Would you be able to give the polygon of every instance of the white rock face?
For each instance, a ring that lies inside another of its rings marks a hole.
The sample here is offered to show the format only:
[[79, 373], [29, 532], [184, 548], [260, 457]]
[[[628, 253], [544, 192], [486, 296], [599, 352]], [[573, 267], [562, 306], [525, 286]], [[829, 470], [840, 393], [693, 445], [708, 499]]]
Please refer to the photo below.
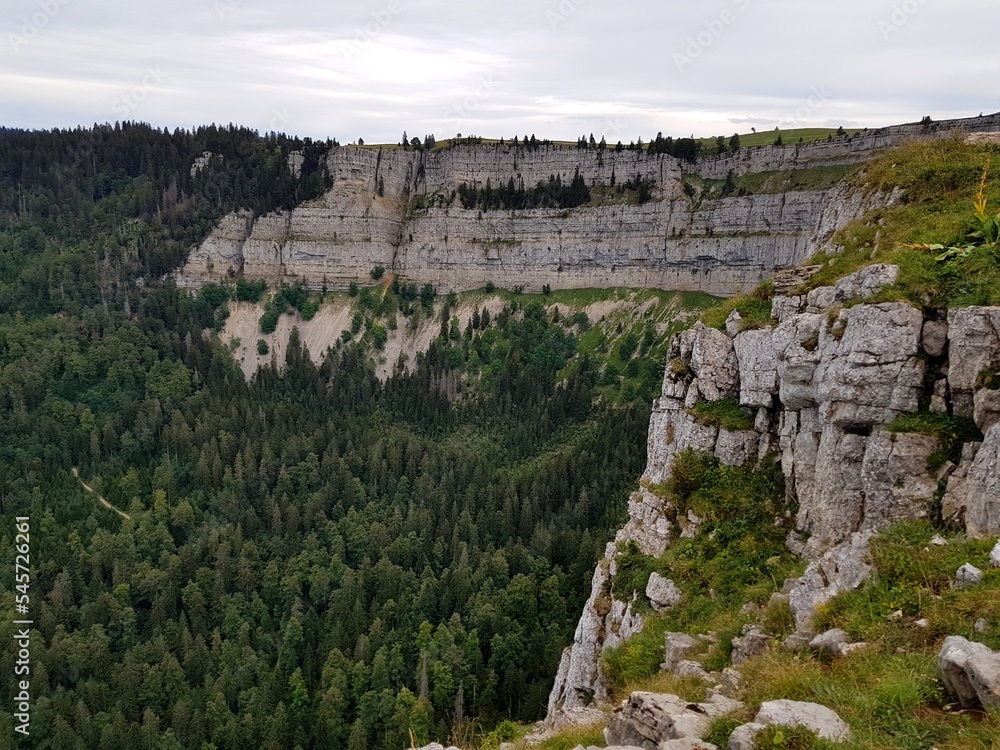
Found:
[[[587, 151], [555, 145], [531, 149], [510, 145], [456, 145], [431, 152], [342, 146], [329, 152], [326, 165], [334, 186], [320, 199], [273, 216], [256, 217], [244, 232], [221, 231], [197, 250], [177, 279], [180, 286], [198, 286], [231, 270], [271, 280], [303, 280], [312, 288], [341, 288], [365, 281], [378, 264], [419, 284], [429, 282], [446, 291], [482, 287], [488, 280], [502, 287], [523, 286], [527, 289], [621, 286], [700, 290], [727, 295], [746, 289], [780, 269], [789, 268], [824, 245], [836, 230], [869, 209], [894, 201], [894, 196], [861, 193], [841, 184], [830, 189], [736, 196], [693, 204], [683, 191], [683, 176], [725, 179], [726, 175], [860, 163], [870, 159], [878, 150], [912, 137], [936, 138], [942, 133], [899, 126], [831, 142], [743, 149], [736, 155], [685, 163], [668, 156], [634, 151]], [[655, 182], [652, 201], [642, 205], [606, 205], [580, 208], [485, 211], [463, 209], [455, 193], [459, 186], [532, 186], [554, 175], [569, 183], [577, 171], [589, 185], [610, 185], [612, 175], [622, 180], [636, 175]], [[301, 173], [302, 155], [293, 152], [287, 161], [294, 176]], [[969, 131], [984, 125], [970, 119], [951, 124]], [[192, 164], [192, 174], [210, 164], [210, 154]]]
[[834, 711], [819, 704], [787, 700], [776, 700], [763, 703], [753, 722], [765, 725], [803, 726], [816, 733], [820, 738], [835, 741], [845, 741], [850, 739], [850, 728]]

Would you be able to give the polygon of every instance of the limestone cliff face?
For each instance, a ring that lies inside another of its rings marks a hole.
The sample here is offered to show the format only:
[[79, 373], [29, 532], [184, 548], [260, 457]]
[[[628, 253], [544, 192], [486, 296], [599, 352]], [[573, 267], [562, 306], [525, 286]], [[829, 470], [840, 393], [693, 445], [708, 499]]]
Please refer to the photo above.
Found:
[[[673, 456], [688, 448], [709, 452], [731, 466], [778, 456], [786, 479], [786, 490], [800, 508], [789, 546], [813, 562], [805, 576], [789, 586], [790, 603], [800, 625], [807, 624], [813, 608], [843, 589], [858, 585], [870, 571], [861, 561], [870, 535], [900, 520], [927, 517], [938, 500], [946, 518], [964, 527], [969, 535], [1000, 535], [1000, 325], [1000, 307], [974, 307], [952, 310], [944, 317], [925, 319], [921, 311], [904, 303], [854, 304], [896, 281], [898, 268], [877, 264], [804, 296], [777, 296], [773, 301], [771, 327], [743, 331], [737, 315], [731, 316], [725, 332], [699, 325], [674, 337], [661, 396], [655, 403], [649, 430], [649, 457], [643, 485], [630, 499], [628, 524], [617, 535], [617, 541], [634, 540], [645, 554], [658, 555], [676, 538], [697, 529], [696, 516], [670, 523], [664, 501], [649, 489], [669, 476]], [[609, 582], [616, 550], [609, 544], [572, 646], [565, 654], [550, 701], [549, 722], [571, 720], [604, 694], [598, 660], [616, 628], [641, 629], [641, 619], [631, 614], [632, 604], [612, 599]], [[886, 429], [898, 416], [917, 412], [922, 402], [935, 412], [972, 418], [984, 435], [982, 442], [966, 443], [960, 463], [928, 460], [946, 450], [938, 437]], [[731, 431], [697, 423], [690, 410], [696, 403], [734, 397], [755, 419], [754, 430]], [[775, 288], [788, 288], [779, 276]]]
[[[837, 229], [886, 196], [856, 196], [838, 187], [700, 201], [684, 192], [684, 179], [723, 180], [732, 175], [862, 163], [884, 148], [914, 137], [945, 137], [954, 129], [975, 132], [1000, 129], [1000, 115], [936, 124], [899, 126], [819, 143], [743, 149], [735, 155], [683, 163], [672, 157], [637, 151], [583, 150], [565, 146], [459, 145], [432, 151], [344, 147], [332, 150], [326, 163], [334, 185], [324, 197], [286, 212], [257, 217], [241, 212], [227, 217], [191, 255], [177, 282], [194, 287], [231, 273], [334, 289], [366, 281], [375, 265], [402, 274], [415, 283], [432, 283], [443, 290], [468, 290], [491, 282], [502, 287], [655, 287], [725, 294], [738, 292], [814, 253]], [[639, 205], [595, 205], [569, 209], [465, 211], [456, 195], [459, 186], [533, 186], [554, 176], [568, 183], [578, 172], [589, 186], [606, 188], [637, 177], [654, 183], [652, 201]]]

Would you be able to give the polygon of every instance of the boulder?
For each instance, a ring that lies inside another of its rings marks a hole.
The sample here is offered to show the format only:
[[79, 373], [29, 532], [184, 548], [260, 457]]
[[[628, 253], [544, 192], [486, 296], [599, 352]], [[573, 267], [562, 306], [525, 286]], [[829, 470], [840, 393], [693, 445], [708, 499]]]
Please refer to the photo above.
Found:
[[948, 341], [948, 326], [947, 321], [928, 320], [924, 323], [922, 335], [922, 345], [925, 353], [932, 357], [941, 357], [946, 353]]
[[669, 632], [665, 634], [665, 655], [664, 662], [661, 666], [664, 671], [672, 671], [675, 665], [681, 662], [689, 653], [700, 645], [696, 639], [684, 633]]
[[758, 733], [767, 727], [763, 724], [752, 722], [740, 726], [733, 730], [728, 741], [727, 750], [755, 750], [755, 738]]
[[835, 302], [845, 302], [850, 300], [871, 297], [896, 282], [900, 270], [898, 266], [883, 264], [875, 264], [863, 268], [836, 282], [835, 287]]
[[937, 664], [942, 680], [947, 691], [957, 697], [963, 708], [973, 707], [978, 704], [988, 709], [1000, 709], [1000, 653], [994, 652], [984, 645], [958, 636], [951, 636], [945, 639], [937, 658]]
[[773, 319], [779, 323], [781, 323], [793, 316], [799, 314], [803, 311], [803, 298], [800, 296], [789, 296], [775, 295], [772, 300], [771, 314]]
[[770, 649], [772, 644], [771, 636], [762, 632], [759, 627], [752, 625], [745, 625], [741, 635], [733, 639], [731, 657], [733, 665], [738, 665], [753, 657], [764, 653]]
[[840, 628], [829, 630], [814, 637], [809, 644], [810, 648], [817, 651], [838, 655], [841, 653], [842, 647], [848, 643], [847, 633]]
[[822, 356], [819, 351], [819, 338], [824, 316], [816, 314], [799, 314], [786, 319], [774, 329], [773, 342], [779, 380], [779, 398], [785, 408], [794, 410], [807, 408], [817, 405], [817, 394], [814, 378]]
[[956, 571], [956, 575], [951, 588], [967, 588], [981, 583], [983, 578], [983, 572], [969, 563], [965, 563]]
[[816, 635], [810, 631], [796, 631], [786, 637], [782, 644], [783, 648], [787, 650], [794, 651], [804, 650], [810, 647], [811, 642]]
[[731, 338], [735, 338], [743, 329], [743, 319], [739, 312], [733, 309], [725, 321], [726, 334]]
[[1000, 541], [999, 539], [996, 545], [995, 545], [990, 554], [990, 566], [993, 568], [1000, 568]]
[[802, 726], [814, 732], [822, 739], [837, 741], [847, 741], [850, 737], [850, 730], [847, 724], [831, 709], [815, 703], [786, 700], [776, 700], [763, 703], [754, 720], [755, 723], [765, 725]]
[[613, 713], [604, 734], [608, 746], [631, 745], [650, 750], [657, 750], [663, 742], [684, 739], [700, 739], [706, 734], [713, 718], [741, 709], [742, 703], [716, 695], [706, 702], [695, 704], [689, 703], [675, 695], [644, 692], [634, 692], [624, 704]]
[[695, 678], [707, 682], [714, 682], [713, 676], [704, 669], [700, 663], [692, 660], [680, 660], [676, 665], [673, 671], [679, 677], [686, 677]]
[[673, 607], [679, 603], [682, 597], [682, 593], [676, 586], [672, 580], [668, 579], [654, 571], [651, 574], [645, 590], [646, 595], [655, 611], [660, 612]]

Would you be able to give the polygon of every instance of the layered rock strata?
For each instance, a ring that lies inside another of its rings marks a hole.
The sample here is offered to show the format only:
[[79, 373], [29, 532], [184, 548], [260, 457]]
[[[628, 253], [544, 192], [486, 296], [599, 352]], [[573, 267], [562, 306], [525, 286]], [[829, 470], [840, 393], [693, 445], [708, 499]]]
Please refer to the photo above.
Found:
[[[229, 215], [192, 254], [176, 281], [186, 287], [240, 273], [277, 282], [304, 282], [311, 288], [346, 288], [350, 282], [365, 283], [376, 265], [446, 291], [479, 288], [490, 282], [506, 288], [654, 287], [732, 295], [812, 254], [840, 227], [889, 196], [853, 194], [845, 186], [699, 200], [685, 181], [723, 180], [753, 173], [781, 172], [864, 163], [879, 150], [915, 137], [947, 137], [955, 128], [972, 133], [1000, 129], [1000, 115], [941, 123], [933, 128], [914, 125], [893, 127], [817, 143], [743, 149], [735, 155], [689, 162], [641, 151], [583, 150], [565, 146], [459, 145], [432, 151], [346, 147], [333, 148], [325, 162], [334, 185], [323, 197], [288, 211], [256, 217], [244, 212]], [[566, 209], [487, 210], [464, 209], [457, 191], [463, 184], [472, 188], [531, 187], [555, 177], [567, 185], [578, 173], [588, 186], [606, 191], [636, 177], [653, 184], [651, 201], [639, 205], [606, 199], [605, 204]]]

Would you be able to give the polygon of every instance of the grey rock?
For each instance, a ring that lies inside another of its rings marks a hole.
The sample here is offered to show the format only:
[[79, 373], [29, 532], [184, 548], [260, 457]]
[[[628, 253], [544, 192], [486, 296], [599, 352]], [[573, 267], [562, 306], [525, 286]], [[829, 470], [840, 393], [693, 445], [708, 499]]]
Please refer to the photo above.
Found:
[[809, 643], [810, 648], [822, 652], [827, 652], [833, 654], [840, 654], [843, 646], [848, 643], [848, 638], [846, 632], [841, 629], [832, 629], [816, 636]]
[[698, 424], [690, 414], [682, 410], [677, 403], [661, 399], [653, 411], [650, 420], [647, 455], [647, 466], [643, 478], [654, 484], [662, 482], [669, 476], [670, 467], [675, 455], [688, 448], [710, 453], [714, 452], [719, 430], [716, 427]]
[[774, 330], [769, 328], [744, 331], [734, 338], [733, 343], [739, 366], [740, 402], [742, 406], [754, 408], [771, 407], [778, 390], [778, 374], [774, 343]]
[[679, 677], [684, 677], [695, 678], [707, 682], [711, 682], [714, 680], [713, 676], [704, 669], [698, 662], [690, 660], [682, 660], [675, 665], [673, 672]]
[[976, 453], [965, 480], [966, 493], [964, 503], [966, 533], [977, 537], [996, 535], [1000, 535], [1000, 422], [987, 429], [982, 445]]
[[700, 647], [701, 643], [691, 636], [684, 633], [669, 632], [665, 634], [665, 654], [664, 663], [661, 665], [663, 670], [670, 671], [691, 652]]
[[743, 678], [740, 672], [732, 668], [726, 668], [722, 670], [721, 683], [719, 686], [719, 692], [726, 697], [733, 699], [738, 699]]
[[948, 340], [948, 325], [947, 321], [941, 321], [929, 320], [924, 323], [922, 335], [922, 345], [924, 350], [929, 356], [936, 357], [944, 356], [947, 350]]
[[733, 665], [738, 665], [753, 657], [764, 653], [770, 649], [772, 644], [772, 637], [762, 632], [758, 626], [748, 625], [743, 628], [741, 635], [733, 639], [731, 658]]
[[683, 596], [672, 580], [666, 578], [654, 571], [651, 574], [645, 590], [646, 595], [655, 611], [659, 612], [676, 606]]
[[855, 651], [862, 650], [868, 647], [869, 644], [865, 642], [856, 642], [852, 643], [846, 643], [841, 646], [838, 655], [845, 656]]
[[989, 624], [984, 618], [980, 618], [975, 621], [974, 626], [975, 631], [980, 634], [985, 633], [989, 630]]
[[824, 311], [833, 306], [836, 302], [836, 288], [833, 286], [822, 286], [814, 289], [809, 292], [806, 297], [806, 312], [813, 313], [819, 313]]
[[740, 726], [733, 730], [728, 741], [727, 750], [755, 750], [755, 738], [758, 733], [767, 727], [763, 724], [751, 722]]
[[982, 644], [973, 642], [958, 636], [951, 636], [945, 639], [937, 658], [937, 665], [943, 682], [947, 691], [958, 698], [963, 708], [968, 708], [979, 704], [988, 709], [1000, 708], [1000, 654], [994, 652]]
[[949, 364], [948, 377], [956, 416], [974, 416], [974, 394], [980, 374], [1000, 361], [1000, 307], [968, 307], [953, 309], [948, 312]]
[[861, 469], [862, 487], [864, 498], [862, 529], [879, 530], [899, 521], [926, 517], [930, 511], [930, 506], [938, 487], [938, 475], [927, 470], [930, 456], [942, 449], [941, 441], [935, 437], [914, 433], [895, 433], [879, 430], [874, 432], [868, 441]]
[[819, 348], [819, 338], [824, 316], [807, 314], [802, 314], [786, 319], [774, 329], [773, 342], [779, 379], [779, 397], [786, 409], [796, 410], [816, 406], [818, 397], [814, 378], [821, 359]]
[[891, 422], [899, 413], [916, 411], [923, 385], [924, 363], [918, 356], [922, 317], [920, 311], [904, 303], [885, 303], [874, 305], [860, 305], [841, 312], [844, 323], [843, 333], [839, 341], [831, 329], [824, 328], [820, 343], [821, 364], [816, 373], [819, 401], [823, 403], [823, 415], [830, 424], [842, 426], [871, 426]]
[[771, 314], [773, 319], [779, 323], [784, 322], [791, 317], [803, 313], [804, 301], [801, 296], [787, 296], [775, 295], [772, 300]]
[[742, 331], [743, 325], [743, 319], [739, 312], [734, 309], [730, 313], [725, 322], [726, 333], [730, 338], [734, 338]]
[[607, 746], [630, 745], [652, 750], [656, 750], [660, 743], [669, 740], [687, 738], [700, 738], [706, 734], [711, 719], [707, 716], [689, 708], [689, 704], [673, 694], [632, 693], [623, 707], [612, 714], [604, 733]]
[[982, 443], [970, 442], [963, 445], [962, 450], [962, 457], [958, 466], [952, 469], [947, 479], [946, 491], [942, 499], [942, 514], [943, 520], [955, 525], [965, 526], [965, 510], [969, 497], [970, 487], [968, 483], [968, 476]]
[[774, 299], [777, 299], [783, 295], [785, 295], [801, 286], [823, 269], [824, 265], [803, 265], [777, 272], [772, 279], [772, 288], [775, 295]]
[[863, 268], [838, 281], [835, 286], [835, 302], [841, 302], [873, 296], [896, 282], [900, 270], [897, 265], [875, 264]]
[[810, 647], [811, 642], [816, 635], [810, 631], [797, 631], [788, 635], [782, 643], [783, 648], [787, 650], [794, 651], [804, 650]]
[[872, 570], [869, 558], [871, 533], [856, 533], [847, 541], [831, 549], [807, 567], [806, 572], [792, 584], [789, 596], [789, 605], [795, 617], [798, 629], [808, 629], [817, 606], [830, 600], [838, 593], [855, 589], [868, 578]]
[[992, 549], [990, 555], [990, 566], [993, 568], [1000, 568], [1000, 539], [997, 543]]
[[643, 692], [633, 692], [622, 706], [612, 714], [604, 734], [608, 746], [631, 745], [651, 750], [656, 750], [661, 743], [681, 739], [700, 739], [706, 734], [712, 719], [741, 709], [744, 704], [717, 695], [702, 703], [691, 704], [674, 695]]
[[681, 347], [683, 352], [686, 347], [685, 338], [689, 338], [691, 351], [690, 366], [698, 380], [702, 397], [709, 401], [716, 401], [737, 393], [739, 382], [739, 365], [732, 341], [726, 334], [697, 322], [694, 327], [681, 334]]
[[730, 466], [740, 466], [757, 457], [760, 436], [755, 430], [746, 430], [732, 431], [720, 429], [718, 433], [714, 454], [723, 464]]
[[982, 582], [983, 576], [983, 572], [969, 563], [964, 563], [956, 572], [955, 578], [952, 584], [952, 588], [965, 588], [976, 585]]
[[975, 391], [973, 402], [974, 406], [973, 417], [978, 427], [983, 431], [987, 431], [994, 425], [1000, 422], [1000, 390], [982, 388]]
[[699, 739], [693, 738], [683, 738], [685, 739], [671, 740], [664, 742], [659, 745], [659, 750], [718, 750], [717, 746]]
[[547, 717], [551, 720], [558, 713], [589, 709], [595, 700], [599, 702], [607, 699], [607, 693], [600, 671], [600, 656], [604, 646], [605, 617], [608, 613], [603, 600], [605, 587], [609, 580], [607, 560], [602, 560], [596, 569], [593, 577], [591, 592], [576, 629], [572, 646], [564, 650], [553, 688], [550, 694]]
[[947, 546], [948, 542], [940, 534], [935, 534], [929, 542], [930, 545], [935, 546]]
[[850, 730], [847, 724], [831, 709], [815, 703], [786, 700], [776, 700], [763, 703], [753, 722], [764, 725], [803, 726], [816, 733], [822, 739], [837, 741], [845, 741], [850, 739]]

